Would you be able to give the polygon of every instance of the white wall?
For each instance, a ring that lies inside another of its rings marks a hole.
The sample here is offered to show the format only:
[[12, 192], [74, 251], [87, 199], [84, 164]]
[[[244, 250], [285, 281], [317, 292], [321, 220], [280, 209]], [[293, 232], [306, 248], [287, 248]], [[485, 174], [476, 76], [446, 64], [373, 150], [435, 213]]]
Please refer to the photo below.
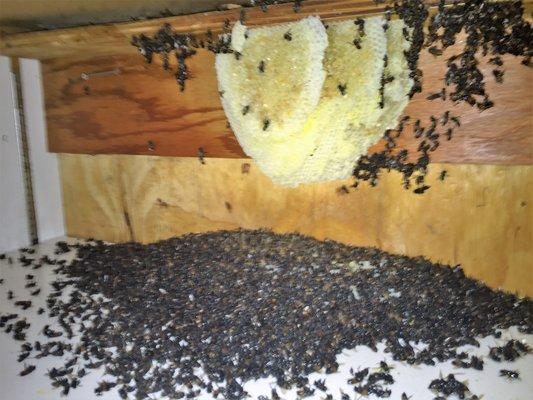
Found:
[[15, 84], [11, 71], [9, 58], [0, 55], [0, 253], [29, 245], [30, 241], [28, 218], [27, 214], [23, 172], [22, 153], [20, 134], [18, 127], [18, 120]]
[[64, 235], [64, 221], [57, 155], [47, 151], [46, 127], [45, 120], [44, 103], [40, 65], [39, 60], [20, 59], [20, 74], [22, 86], [26, 132], [28, 142], [30, 162], [32, 173], [33, 194], [38, 236], [40, 242]]

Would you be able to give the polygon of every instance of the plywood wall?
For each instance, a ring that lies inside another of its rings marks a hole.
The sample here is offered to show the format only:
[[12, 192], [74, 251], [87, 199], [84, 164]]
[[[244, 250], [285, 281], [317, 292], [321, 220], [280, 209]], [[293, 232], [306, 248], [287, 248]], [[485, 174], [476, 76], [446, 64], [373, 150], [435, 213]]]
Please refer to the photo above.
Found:
[[[432, 164], [430, 173], [431, 190], [420, 196], [404, 190], [396, 173], [385, 175], [377, 188], [363, 187], [348, 195], [338, 194], [336, 190], [341, 183], [310, 185], [295, 189], [285, 189], [273, 185], [250, 160], [226, 159], [209, 159], [202, 166], [197, 159], [136, 156], [92, 156], [63, 154], [60, 158], [67, 234], [79, 237], [94, 237], [112, 241], [130, 241], [150, 242], [190, 232], [243, 228], [270, 228], [277, 232], [300, 232], [320, 239], [328, 238], [359, 246], [375, 246], [391, 252], [414, 256], [423, 255], [433, 260], [451, 264], [462, 264], [468, 274], [486, 282], [491, 286], [533, 296], [533, 166], [501, 166]], [[437, 178], [443, 168], [447, 170], [449, 177], [443, 183]], [[251, 163], [250, 173], [242, 173], [242, 163]]]

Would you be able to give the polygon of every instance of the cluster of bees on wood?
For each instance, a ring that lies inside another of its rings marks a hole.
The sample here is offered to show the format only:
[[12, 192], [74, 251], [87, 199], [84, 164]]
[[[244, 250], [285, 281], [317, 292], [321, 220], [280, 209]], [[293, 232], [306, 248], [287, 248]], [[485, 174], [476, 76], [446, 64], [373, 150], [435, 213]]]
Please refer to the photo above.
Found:
[[[523, 7], [521, 2], [489, 2], [485, 0], [471, 0], [446, 6], [445, 1], [441, 0], [436, 13], [430, 16], [428, 8], [422, 0], [406, 0], [399, 2], [393, 2], [385, 7], [386, 21], [382, 29], [388, 30], [388, 21], [395, 15], [403, 20], [412, 31], [410, 49], [405, 53], [414, 83], [409, 98], [421, 92], [423, 72], [417, 67], [421, 51], [425, 49], [435, 57], [442, 57], [447, 49], [456, 44], [458, 33], [465, 31], [467, 36], [462, 53], [450, 55], [446, 60], [447, 69], [444, 78], [445, 86], [440, 91], [427, 95], [427, 101], [439, 100], [470, 104], [482, 111], [495, 106], [485, 89], [485, 78], [479, 67], [481, 58], [490, 57], [488, 63], [496, 67], [491, 73], [498, 84], [504, 81], [503, 55], [523, 56], [522, 64], [529, 66], [533, 52], [531, 23], [523, 19]], [[443, 132], [437, 129], [436, 116], [430, 116], [430, 126], [421, 126], [421, 120], [412, 121], [413, 125], [408, 124], [410, 116], [404, 116], [397, 128], [385, 133], [386, 147], [383, 151], [360, 157], [353, 171], [354, 183], [349, 187], [345, 185], [338, 189], [339, 194], [349, 193], [351, 188], [357, 188], [360, 182], [366, 181], [372, 186], [376, 186], [383, 171], [397, 170], [402, 175], [404, 188], [413, 190], [414, 194], [421, 194], [431, 187], [425, 182], [432, 153], [439, 147], [441, 134], [449, 141], [453, 136], [454, 130], [460, 126], [460, 116], [450, 116], [449, 110], [440, 118], [446, 128]], [[142, 35], [132, 40], [149, 63], [155, 53], [162, 55], [164, 68], [169, 69], [168, 56], [173, 52], [179, 64], [175, 76], [181, 90], [185, 90], [185, 81], [191, 77], [186, 62], [201, 47], [217, 53], [233, 52], [230, 45], [230, 21], [226, 19], [223, 29], [224, 34], [215, 40], [212, 32], [208, 31], [206, 40], [199, 40], [193, 35], [174, 34], [170, 25], [165, 25], [152, 39]], [[398, 140], [408, 125], [414, 137], [419, 143], [414, 155], [398, 146]], [[282, 1], [252, 1], [266, 13], [269, 5], [286, 2]], [[383, 95], [379, 107], [383, 107], [384, 86], [392, 80], [383, 75], [379, 92]], [[299, 12], [306, 2], [298, 1], [294, 3], [294, 11]], [[355, 22], [364, 35], [364, 19], [358, 18]], [[341, 94], [346, 91], [346, 86], [339, 82], [338, 89]], [[266, 118], [262, 129], [267, 131], [271, 122]], [[443, 181], [448, 173], [444, 169], [438, 177]], [[243, 23], [247, 14], [243, 7], [240, 18]], [[260, 72], [265, 70], [265, 63], [257, 67]], [[361, 42], [356, 38], [353, 44], [359, 48]], [[454, 124], [450, 126], [446, 125], [449, 117]], [[423, 28], [429, 18], [427, 32]], [[386, 3], [377, 0], [376, 4]], [[387, 64], [387, 55], [383, 61]], [[291, 40], [290, 33], [286, 40]], [[198, 157], [203, 164], [203, 157]], [[409, 35], [406, 28], [404, 34]]]

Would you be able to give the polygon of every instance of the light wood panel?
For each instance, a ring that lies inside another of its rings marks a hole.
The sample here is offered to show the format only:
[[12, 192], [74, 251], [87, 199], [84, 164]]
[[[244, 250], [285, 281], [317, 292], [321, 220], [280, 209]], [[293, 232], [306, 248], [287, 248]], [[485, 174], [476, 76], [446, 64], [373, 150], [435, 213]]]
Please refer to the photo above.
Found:
[[[60, 155], [67, 233], [79, 237], [94, 237], [112, 241], [129, 241], [150, 242], [190, 232], [243, 228], [270, 228], [277, 232], [301, 232], [321, 239], [328, 238], [359, 246], [376, 246], [388, 251], [413, 256], [424, 255], [433, 260], [451, 264], [461, 263], [469, 275], [485, 281], [490, 286], [533, 296], [533, 166], [510, 167], [505, 166], [457, 165], [432, 164], [428, 181], [433, 187], [421, 197], [402, 189], [399, 176], [395, 173], [385, 174], [377, 188], [363, 187], [347, 196], [336, 193], [339, 182], [288, 189], [275, 186], [248, 160], [208, 159], [203, 166], [197, 160], [160, 157]], [[437, 178], [443, 167], [449, 171], [449, 178], [443, 183]], [[251, 163], [250, 173], [242, 173], [242, 163]]]
[[[54, 152], [96, 154], [139, 154], [169, 156], [195, 156], [201, 146], [209, 157], [238, 158], [245, 156], [231, 130], [226, 125], [226, 119], [220, 103], [214, 64], [214, 56], [205, 50], [189, 61], [193, 79], [188, 80], [186, 91], [180, 93], [172, 73], [164, 72], [158, 59], [151, 65], [145, 63], [140, 56], [114, 56], [83, 61], [67, 59], [45, 61], [43, 67], [49, 150]], [[506, 57], [504, 84], [497, 84], [492, 77], [493, 66], [483, 65], [488, 91], [497, 106], [482, 112], [467, 105], [454, 105], [450, 102], [426, 101], [427, 94], [440, 91], [446, 68], [444, 59], [435, 57], [424, 51], [421, 57], [421, 67], [424, 72], [424, 93], [415, 95], [405, 111], [406, 115], [429, 122], [429, 115], [440, 116], [446, 110], [461, 116], [462, 126], [455, 130], [455, 137], [451, 142], [444, 141], [433, 155], [433, 162], [468, 163], [533, 164], [533, 100], [530, 95], [533, 90], [533, 70], [520, 64], [520, 58]], [[91, 78], [87, 81], [80, 79], [82, 73], [87, 73], [119, 70], [121, 74]], [[401, 146], [416, 152], [419, 142], [407, 133], [400, 142]], [[460, 44], [447, 50], [448, 55], [460, 52]], [[373, 152], [383, 147], [383, 142], [372, 148]], [[148, 145], [149, 140], [156, 148]]]

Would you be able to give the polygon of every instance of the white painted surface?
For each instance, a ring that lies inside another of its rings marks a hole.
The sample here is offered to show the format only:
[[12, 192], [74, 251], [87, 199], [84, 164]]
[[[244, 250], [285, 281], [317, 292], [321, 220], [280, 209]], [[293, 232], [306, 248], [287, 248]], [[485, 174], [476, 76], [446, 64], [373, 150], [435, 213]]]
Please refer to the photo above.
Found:
[[46, 126], [40, 62], [38, 60], [20, 59], [20, 72], [24, 105], [26, 131], [32, 175], [33, 193], [38, 235], [39, 241], [45, 241], [65, 234], [62, 201], [57, 154], [47, 152]]
[[[317, 379], [326, 379], [326, 384], [335, 399], [339, 399], [342, 390], [349, 395], [351, 400], [376, 400], [375, 396], [359, 397], [347, 383], [350, 368], [356, 370], [368, 367], [372, 370], [378, 366], [380, 361], [385, 360], [395, 368], [390, 371], [396, 382], [389, 387], [392, 391], [390, 399], [400, 400], [402, 391], [409, 395], [411, 400], [430, 400], [437, 396], [428, 389], [429, 382], [452, 372], [459, 381], [466, 381], [471, 391], [484, 400], [531, 400], [533, 391], [533, 354], [522, 357], [513, 362], [496, 363], [487, 357], [489, 347], [503, 344], [511, 338], [526, 341], [529, 345], [533, 345], [533, 335], [521, 335], [515, 328], [503, 332], [501, 340], [490, 337], [480, 340], [480, 348], [465, 345], [464, 350], [482, 357], [485, 362], [483, 371], [455, 368], [450, 362], [438, 363], [434, 366], [411, 366], [403, 362], [396, 362], [385, 352], [382, 344], [378, 345], [378, 352], [373, 352], [368, 347], [359, 346], [355, 349], [343, 351], [337, 358], [340, 370], [336, 373], [327, 375], [314, 372], [309, 378], [311, 382]], [[36, 270], [21, 267], [16, 261], [19, 253], [13, 253], [14, 264], [10, 265], [4, 260], [0, 260], [0, 279], [4, 279], [4, 283], [0, 287], [0, 314], [15, 312], [26, 317], [31, 326], [28, 332], [28, 341], [48, 341], [40, 332], [44, 324], [50, 324], [53, 329], [59, 329], [54, 320], [50, 319], [44, 314], [39, 316], [36, 312], [39, 307], [46, 307], [46, 298], [51, 291], [48, 283], [56, 279], [51, 266], [45, 266]], [[15, 341], [0, 330], [0, 398], [14, 400], [61, 399], [60, 391], [52, 387], [49, 378], [45, 375], [48, 368], [61, 367], [68, 358], [48, 357], [40, 359], [28, 358], [25, 363], [37, 366], [36, 370], [26, 377], [17, 376], [24, 366], [16, 361], [21, 343]], [[94, 389], [103, 378], [104, 368], [91, 371], [82, 381], [80, 387], [69, 394], [66, 399], [88, 400], [93, 399], [120, 399], [116, 388], [100, 397], [95, 396]], [[274, 384], [274, 377], [245, 383], [245, 389], [253, 400], [262, 395], [268, 396]], [[5, 301], [8, 290], [13, 290], [17, 300], [28, 299], [33, 300], [33, 306], [25, 312], [13, 306], [12, 301]], [[24, 288], [26, 273], [32, 273], [42, 291], [37, 297], [28, 296], [31, 289]], [[498, 375], [500, 369], [519, 370], [521, 379], [516, 381], [508, 381]], [[36, 254], [28, 256], [34, 258], [47, 254], [54, 258], [52, 241], [38, 246]], [[296, 389], [290, 391], [276, 390], [283, 400], [297, 400]], [[311, 400], [323, 400], [326, 396], [317, 390], [314, 395], [305, 399]], [[199, 398], [203, 400], [213, 398], [205, 392]], [[162, 398], [155, 393], [149, 398], [156, 399]], [[114, 377], [106, 376], [105, 380], [114, 381]], [[69, 260], [71, 253], [61, 257]], [[456, 396], [450, 396], [449, 400], [457, 400]]]
[[16, 111], [16, 91], [8, 57], [0, 56], [0, 253], [10, 250], [26, 246], [30, 243], [28, 216], [26, 206], [22, 161], [22, 149], [18, 126], [18, 115]]

